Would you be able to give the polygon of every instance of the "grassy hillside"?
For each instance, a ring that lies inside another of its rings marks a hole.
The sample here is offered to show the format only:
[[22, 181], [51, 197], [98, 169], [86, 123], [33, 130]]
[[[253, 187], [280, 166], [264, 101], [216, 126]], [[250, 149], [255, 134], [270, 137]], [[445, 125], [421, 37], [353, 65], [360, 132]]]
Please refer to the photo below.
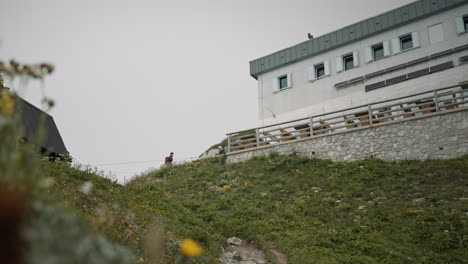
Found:
[[[288, 156], [259, 157], [240, 164], [225, 164], [223, 158], [213, 158], [165, 168], [136, 178], [125, 187], [96, 176], [94, 172], [70, 168], [65, 164], [44, 164], [43, 171], [56, 181], [51, 189], [56, 195], [90, 221], [95, 230], [103, 233], [112, 240], [135, 250], [137, 256], [143, 257], [144, 240], [149, 230], [154, 226], [165, 229], [160, 238], [164, 240], [164, 263], [173, 263], [178, 254], [178, 241], [189, 236], [202, 244], [205, 252], [195, 263], [217, 263], [217, 258], [226, 238], [234, 236], [253, 241], [269, 255], [272, 247], [287, 256], [291, 264], [311, 263], [468, 263], [468, 257], [468, 198], [468, 156], [451, 160], [388, 162], [377, 160], [344, 163]], [[92, 182], [94, 187], [88, 195], [77, 190], [86, 182]]]

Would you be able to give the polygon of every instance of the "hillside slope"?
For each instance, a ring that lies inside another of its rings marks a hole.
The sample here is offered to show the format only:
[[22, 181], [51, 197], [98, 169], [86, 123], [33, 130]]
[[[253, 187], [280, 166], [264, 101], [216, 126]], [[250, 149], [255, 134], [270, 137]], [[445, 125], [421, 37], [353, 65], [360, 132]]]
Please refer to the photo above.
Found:
[[[90, 220], [96, 230], [105, 234], [112, 240], [134, 249], [143, 258], [144, 238], [152, 226], [164, 227], [164, 263], [173, 263], [178, 254], [178, 242], [182, 238], [190, 237], [201, 243], [206, 252], [194, 263], [215, 263], [226, 238], [236, 236], [256, 243], [273, 260], [270, 249], [274, 248], [288, 257], [289, 263], [299, 264], [308, 263], [468, 263], [468, 215], [468, 156], [451, 160], [388, 162], [377, 160], [344, 163], [290, 156], [261, 157], [240, 164], [225, 164], [222, 158], [207, 159], [181, 165], [164, 168], [136, 178], [126, 186], [121, 186], [96, 176], [92, 171], [85, 172], [71, 168], [64, 164], [44, 164], [44, 172], [57, 180], [52, 189], [56, 194]], [[90, 195], [75, 191], [87, 181], [93, 182], [94, 187]]]

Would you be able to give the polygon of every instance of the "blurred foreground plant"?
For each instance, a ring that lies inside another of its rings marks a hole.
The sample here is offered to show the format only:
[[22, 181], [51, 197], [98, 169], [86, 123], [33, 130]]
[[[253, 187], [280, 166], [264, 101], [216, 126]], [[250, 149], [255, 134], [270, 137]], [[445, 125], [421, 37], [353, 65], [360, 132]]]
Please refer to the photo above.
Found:
[[[16, 264], [45, 263], [49, 264], [60, 263], [114, 263], [125, 264], [135, 263], [135, 258], [130, 250], [109, 242], [102, 236], [94, 233], [81, 218], [59, 206], [57, 201], [51, 196], [48, 189], [51, 184], [44, 184], [48, 180], [41, 174], [41, 157], [37, 148], [40, 144], [42, 130], [39, 128], [36, 136], [27, 142], [22, 139], [21, 134], [22, 129], [19, 114], [14, 112], [15, 94], [4, 88], [2, 76], [0, 74], [0, 238], [0, 263]], [[7, 75], [22, 74], [34, 78], [40, 78], [53, 71], [53, 67], [49, 65], [40, 65], [36, 67], [21, 66], [17, 63], [12, 62], [10, 68], [6, 68], [0, 61], [0, 73], [7, 71]], [[50, 107], [54, 105], [49, 103]]]
[[12, 59], [8, 64], [0, 60], [0, 72], [5, 74], [12, 78], [17, 76], [22, 77], [28, 77], [36, 79], [40, 79], [44, 78], [48, 74], [54, 73], [55, 66], [49, 63], [27, 64], [19, 64], [16, 60]]
[[0, 232], [1, 236], [0, 243], [0, 261], [3, 263], [22, 263], [24, 251], [21, 234], [23, 224], [24, 224], [28, 211], [30, 202], [28, 193], [26, 191], [21, 185], [16, 185], [10, 182], [3, 180], [0, 183]]
[[184, 239], [181, 244], [181, 252], [184, 257], [189, 258], [197, 257], [201, 255], [202, 254], [202, 250], [199, 244], [193, 240], [191, 239]]
[[10, 94], [2, 90], [1, 92], [0, 90], [0, 113], [4, 116], [11, 116], [12, 112], [13, 114], [14, 107], [14, 103], [13, 96]]

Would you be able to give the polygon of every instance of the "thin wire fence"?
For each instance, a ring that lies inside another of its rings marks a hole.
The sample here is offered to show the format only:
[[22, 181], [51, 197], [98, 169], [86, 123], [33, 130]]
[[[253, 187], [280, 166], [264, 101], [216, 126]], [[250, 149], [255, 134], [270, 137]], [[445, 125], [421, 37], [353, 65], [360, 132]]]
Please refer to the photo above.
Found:
[[[125, 185], [130, 180], [137, 176], [151, 172], [160, 169], [164, 164], [165, 159], [156, 159], [152, 160], [144, 160], [128, 161], [111, 163], [93, 164], [89, 164], [75, 163], [74, 166], [86, 169], [94, 170], [101, 176]], [[173, 165], [181, 165], [185, 163], [194, 161], [199, 160], [199, 157], [189, 157], [187, 158], [178, 159], [173, 162]], [[148, 163], [156, 163], [152, 166], [137, 166], [140, 164], [146, 164]], [[136, 164], [136, 167], [131, 166]]]

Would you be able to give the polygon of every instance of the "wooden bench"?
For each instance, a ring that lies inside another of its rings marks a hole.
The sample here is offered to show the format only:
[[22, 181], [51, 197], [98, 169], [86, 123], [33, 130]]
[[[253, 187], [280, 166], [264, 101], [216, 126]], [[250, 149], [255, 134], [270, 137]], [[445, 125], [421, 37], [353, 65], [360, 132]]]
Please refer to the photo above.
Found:
[[336, 131], [326, 122], [321, 120], [319, 121], [320, 125], [318, 126], [314, 126], [312, 130], [317, 132], [313, 132], [313, 135], [321, 135], [327, 133]]
[[[400, 104], [400, 107], [404, 113], [408, 113], [404, 115], [403, 114], [403, 118], [407, 118], [415, 116], [414, 113], [413, 114], [411, 108], [406, 109], [402, 109], [406, 107], [402, 105], [404, 104]], [[408, 107], [408, 106], [409, 105], [405, 106]]]
[[429, 110], [423, 111], [422, 110], [422, 114], [427, 114], [431, 113], [436, 112], [435, 106], [435, 102], [431, 99], [432, 100], [424, 100], [416, 102], [416, 106], [417, 105], [419, 109], [424, 110], [424, 109], [428, 109]]
[[357, 127], [359, 126], [355, 124], [353, 120], [347, 120], [349, 119], [345, 116], [342, 118], [345, 120], [346, 124], [349, 124], [349, 126], [346, 126], [346, 129], [352, 129]]
[[[232, 142], [231, 143], [231, 149], [234, 148], [233, 151], [236, 151], [246, 149], [258, 147], [255, 145], [243, 146], [246, 145], [256, 143], [256, 136], [254, 135], [247, 135], [249, 136], [244, 136], [239, 138]], [[267, 142], [262, 142], [264, 141], [263, 139], [259, 139], [259, 146], [262, 146], [270, 144]]]
[[324, 121], [320, 120], [319, 122], [321, 125], [322, 129], [328, 129], [327, 131], [323, 131], [325, 132], [323, 133], [334, 132], [334, 128], [333, 130], [332, 128], [329, 124]]
[[232, 142], [231, 141], [231, 146], [233, 149], [233, 151], [236, 151], [251, 148], [256, 146], [243, 146], [245, 145], [253, 143], [257, 142], [256, 141], [255, 135], [248, 135], [250, 136], [245, 136], [238, 138]]
[[[374, 121], [372, 122], [374, 123], [382, 123], [386, 122], [390, 120], [394, 120], [394, 118], [392, 114], [392, 112], [387, 112], [392, 109], [389, 107], [386, 108], [380, 109], [376, 115], [375, 114], [376, 119], [383, 118], [384, 118], [386, 119], [382, 119]], [[388, 113], [382, 113], [382, 112], [386, 112]], [[384, 117], [388, 117], [386, 118]]]
[[[369, 114], [366, 110], [365, 112], [362, 112], [354, 114], [354, 115], [360, 122], [364, 122], [365, 123], [358, 124], [361, 126], [369, 126], [371, 125], [369, 119]], [[366, 122], [363, 121], [368, 121]]]
[[292, 137], [295, 136], [288, 131], [284, 129], [280, 129], [281, 135], [281, 140], [282, 142], [289, 141], [297, 139], [296, 137]]
[[458, 108], [458, 103], [456, 98], [457, 98], [456, 94], [452, 94], [452, 95], [453, 100], [452, 98], [450, 101], [447, 101], [443, 102], [443, 106], [446, 110]]
[[303, 138], [310, 137], [310, 124], [308, 123], [304, 124], [303, 124], [295, 126], [294, 127], [299, 133], [299, 138]]
[[262, 132], [263, 135], [267, 137], [271, 140], [273, 141], [271, 142], [280, 142], [280, 139], [277, 137], [273, 135], [268, 132]]

